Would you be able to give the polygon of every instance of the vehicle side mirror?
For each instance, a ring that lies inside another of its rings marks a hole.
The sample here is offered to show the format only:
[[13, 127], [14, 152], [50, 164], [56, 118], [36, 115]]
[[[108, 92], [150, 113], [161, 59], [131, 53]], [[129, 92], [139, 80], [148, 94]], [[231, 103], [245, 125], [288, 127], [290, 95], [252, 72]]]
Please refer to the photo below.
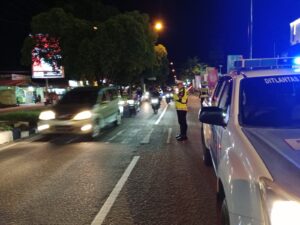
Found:
[[218, 107], [212, 106], [210, 107], [203, 107], [200, 112], [199, 117], [199, 121], [203, 123], [220, 126], [226, 126], [224, 111], [220, 108]]

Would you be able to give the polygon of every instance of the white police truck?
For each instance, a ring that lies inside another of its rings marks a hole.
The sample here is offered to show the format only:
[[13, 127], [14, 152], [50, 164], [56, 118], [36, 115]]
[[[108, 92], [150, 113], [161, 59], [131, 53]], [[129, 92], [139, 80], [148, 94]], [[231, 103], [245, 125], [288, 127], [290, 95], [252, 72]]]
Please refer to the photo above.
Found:
[[204, 147], [204, 160], [207, 165], [212, 164], [215, 170], [217, 181], [217, 196], [221, 203], [221, 217], [222, 225], [300, 225], [300, 72], [299, 68], [300, 62], [299, 58], [275, 58], [273, 59], [245, 59], [235, 62], [236, 70], [233, 74], [225, 76], [219, 81], [217, 95], [212, 97], [214, 102], [210, 106], [202, 108], [199, 114], [199, 118], [202, 123], [202, 140]]

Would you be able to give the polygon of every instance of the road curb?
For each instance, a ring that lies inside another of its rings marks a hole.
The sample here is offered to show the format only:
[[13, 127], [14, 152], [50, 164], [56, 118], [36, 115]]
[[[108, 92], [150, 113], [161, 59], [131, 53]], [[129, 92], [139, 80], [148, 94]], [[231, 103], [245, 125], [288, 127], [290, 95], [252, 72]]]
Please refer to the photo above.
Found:
[[34, 130], [30, 130], [22, 131], [19, 129], [14, 129], [11, 131], [0, 131], [0, 144], [5, 144], [10, 143], [17, 140], [25, 138], [27, 138], [33, 134], [36, 134], [36, 131]]

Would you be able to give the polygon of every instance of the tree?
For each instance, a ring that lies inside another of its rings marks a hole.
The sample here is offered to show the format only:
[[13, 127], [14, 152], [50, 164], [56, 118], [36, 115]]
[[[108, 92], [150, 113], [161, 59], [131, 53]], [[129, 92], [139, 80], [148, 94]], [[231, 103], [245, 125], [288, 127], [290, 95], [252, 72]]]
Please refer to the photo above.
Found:
[[111, 80], [123, 84], [132, 82], [144, 70], [155, 63], [155, 59], [154, 44], [156, 40], [156, 37], [151, 29], [149, 25], [149, 17], [145, 14], [141, 14], [136, 11], [134, 12], [124, 13], [111, 18], [102, 24], [101, 31], [97, 33], [95, 40], [93, 41], [96, 54], [97, 55], [95, 63], [100, 71]]
[[[53, 58], [47, 58], [47, 62], [52, 62], [64, 66], [67, 79], [78, 79], [99, 80], [104, 77], [122, 84], [130, 82], [141, 74], [147, 67], [151, 67], [155, 62], [154, 44], [156, 41], [156, 36], [150, 27], [149, 18], [146, 14], [142, 14], [136, 11], [117, 15], [109, 18], [103, 22], [95, 15], [88, 18], [99, 19], [99, 21], [91, 21], [76, 17], [71, 12], [77, 12], [76, 4], [71, 4], [67, 12], [62, 8], [54, 8], [48, 11], [33, 17], [31, 24], [33, 36], [37, 34], [44, 34], [50, 37], [58, 40], [61, 48], [61, 56], [59, 62], [53, 62]], [[29, 37], [24, 42], [22, 51], [23, 55], [22, 62], [27, 65], [30, 64], [31, 50], [37, 43]], [[88, 3], [93, 3], [95, 0], [89, 0]], [[83, 12], [79, 17], [85, 17]], [[77, 3], [82, 1], [76, 0]]]
[[166, 48], [161, 44], [159, 44], [155, 46], [156, 61], [155, 60], [154, 71], [155, 76], [156, 74], [157, 79], [160, 83], [164, 83], [166, 81], [167, 77], [169, 74], [169, 62], [167, 56], [168, 54]]
[[197, 75], [201, 75], [206, 70], [207, 64], [203, 63], [200, 63], [198, 58], [196, 57], [192, 57], [194, 58], [188, 58], [181, 71], [182, 78], [180, 79], [194, 79], [194, 76]]

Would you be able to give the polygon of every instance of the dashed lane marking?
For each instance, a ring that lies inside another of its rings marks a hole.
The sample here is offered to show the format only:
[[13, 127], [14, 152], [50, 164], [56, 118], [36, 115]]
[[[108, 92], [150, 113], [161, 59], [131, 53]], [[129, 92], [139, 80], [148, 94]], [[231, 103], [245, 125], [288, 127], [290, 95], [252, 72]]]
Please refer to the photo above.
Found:
[[109, 141], [111, 141], [115, 139], [122, 134], [125, 130], [122, 130], [118, 132], [118, 133], [108, 140]]
[[128, 178], [138, 161], [140, 157], [141, 156], [135, 156], [132, 160], [131, 162], [116, 185], [111, 193], [98, 213], [91, 224], [92, 225], [101, 225], [105, 219], [114, 203], [116, 200], [121, 190], [125, 184]]
[[165, 143], [170, 144], [171, 136], [172, 132], [172, 128], [170, 128], [168, 129], [168, 133], [167, 142]]
[[148, 144], [150, 142], [150, 138], [152, 133], [154, 129], [152, 128], [150, 131], [144, 138], [140, 143], [141, 144]]
[[164, 110], [161, 114], [157, 121], [156, 120], [155, 125], [158, 125], [162, 118], [166, 112], [167, 109], [169, 105], [168, 103], [165, 108], [164, 109]]

